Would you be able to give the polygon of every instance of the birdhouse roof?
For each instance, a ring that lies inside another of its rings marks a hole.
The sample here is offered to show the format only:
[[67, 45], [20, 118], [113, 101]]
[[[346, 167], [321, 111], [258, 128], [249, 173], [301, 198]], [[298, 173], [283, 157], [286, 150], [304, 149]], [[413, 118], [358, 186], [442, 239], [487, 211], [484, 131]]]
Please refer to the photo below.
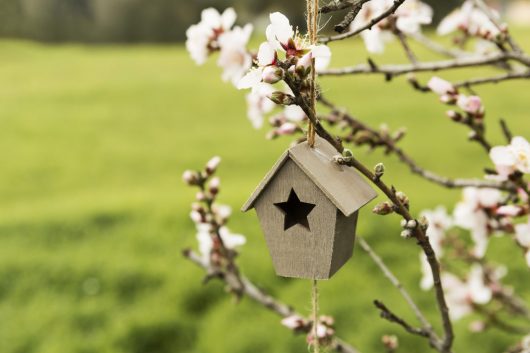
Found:
[[253, 208], [255, 202], [287, 160], [291, 159], [314, 183], [326, 196], [344, 215], [348, 216], [352, 214], [377, 196], [377, 194], [365, 180], [351, 167], [337, 164], [332, 158], [338, 153], [330, 143], [321, 138], [317, 137], [313, 149], [306, 142], [296, 145], [285, 152], [278, 160], [243, 206], [241, 211], [246, 211]]

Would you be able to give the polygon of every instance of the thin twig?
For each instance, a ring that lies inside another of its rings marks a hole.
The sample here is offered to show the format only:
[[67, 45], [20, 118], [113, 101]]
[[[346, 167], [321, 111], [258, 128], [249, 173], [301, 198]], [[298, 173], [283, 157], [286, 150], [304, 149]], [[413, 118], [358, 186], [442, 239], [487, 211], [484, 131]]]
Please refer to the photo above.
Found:
[[422, 325], [422, 332], [427, 333], [427, 336], [434, 342], [440, 341], [439, 340], [430, 323], [423, 314], [410, 295], [397, 278], [386, 265], [383, 261], [373, 250], [364, 238], [358, 236], [358, 242], [363, 250], [368, 253], [370, 257], [383, 273], [385, 276], [400, 293], [412, 310]]
[[392, 153], [396, 155], [400, 161], [407, 165], [412, 172], [431, 182], [438, 184], [447, 188], [462, 188], [467, 187], [488, 188], [492, 188], [509, 191], [516, 190], [515, 186], [510, 182], [502, 182], [486, 180], [470, 179], [454, 179], [439, 175], [431, 171], [425, 169], [420, 166], [402, 149], [391, 138], [382, 136], [380, 132], [359, 121], [347, 113], [342, 109], [337, 108], [337, 107], [321, 95], [318, 100], [326, 106], [332, 109], [332, 113], [340, 119], [345, 121], [350, 125], [352, 129], [359, 131], [367, 131], [372, 135], [377, 137], [377, 142], [386, 148], [387, 153]]
[[420, 32], [414, 32], [407, 35], [417, 42], [425, 47], [430, 50], [441, 55], [452, 58], [455, 58], [467, 56], [473, 56], [474, 54], [459, 49], [453, 48], [447, 48], [440, 44], [432, 40]]
[[530, 79], [530, 71], [523, 71], [525, 72], [509, 73], [492, 77], [478, 78], [460, 81], [453, 83], [453, 86], [457, 88], [464, 87], [469, 87], [479, 85], [492, 83], [496, 84], [504, 81], [520, 79]]
[[374, 300], [374, 304], [380, 311], [380, 316], [385, 319], [389, 321], [397, 324], [403, 327], [409, 333], [429, 338], [429, 333], [425, 329], [419, 328], [414, 327], [409, 324], [403, 319], [395, 314], [389, 309], [385, 305], [385, 304], [378, 300]]
[[[424, 229], [420, 227], [415, 227], [413, 233], [414, 237], [426, 256], [430, 267], [434, 282], [435, 294], [444, 332], [444, 337], [440, 345], [440, 352], [445, 353], [450, 352], [454, 338], [453, 327], [451, 322], [442, 284], [438, 260], [430, 243]], [[407, 221], [414, 220], [409, 212], [407, 207], [397, 197], [395, 189], [387, 186], [380, 178], [375, 176], [370, 169], [365, 166], [352, 156], [345, 164], [355, 168], [366, 177], [390, 199], [394, 206], [396, 213], [400, 215]], [[286, 75], [285, 81], [296, 97], [296, 102], [306, 114], [309, 120], [315, 127], [318, 134], [332, 144], [340, 154], [344, 149], [341, 143], [328, 132], [322, 125], [312, 110], [306, 98], [301, 94], [300, 87]]]
[[395, 13], [395, 12], [406, 0], [395, 0], [392, 6], [380, 15], [374, 18], [367, 24], [357, 29], [344, 33], [337, 35], [320, 38], [319, 42], [326, 44], [332, 41], [342, 40], [351, 37], [355, 36], [359, 34], [365, 30], [368, 30], [381, 21]]
[[499, 22], [499, 18], [492, 11], [486, 3], [482, 0], [473, 0], [475, 4], [488, 18], [497, 28], [500, 32], [504, 33], [506, 38], [506, 42], [509, 44], [513, 51], [521, 53], [522, 51], [521, 49], [513, 39], [509, 33], [508, 33], [506, 28]]
[[381, 65], [377, 66], [366, 64], [362, 64], [354, 66], [338, 68], [333, 68], [319, 71], [319, 76], [339, 76], [361, 74], [382, 74], [388, 76], [397, 76], [413, 72], [424, 72], [446, 70], [464, 68], [474, 66], [484, 66], [506, 61], [511, 60], [517, 61], [530, 68], [530, 58], [525, 54], [520, 54], [512, 52], [502, 52], [493, 54], [460, 58], [448, 60], [444, 60], [429, 62], [421, 62], [413, 64]]
[[[441, 278], [439, 264], [435, 253], [423, 228], [418, 226], [413, 229], [413, 236], [425, 254], [430, 267], [434, 282], [435, 294], [444, 332], [444, 336], [439, 347], [440, 352], [450, 352], [454, 338], [453, 326], [449, 316], [449, 310], [446, 301]], [[343, 163], [353, 167], [366, 177], [387, 196], [394, 206], [395, 212], [402, 216], [407, 222], [414, 220], [406, 206], [397, 197], [395, 189], [388, 186], [379, 178], [374, 175], [372, 171], [365, 166], [359, 161], [353, 157], [351, 157]], [[415, 220], [417, 225], [419, 223]]]
[[[281, 302], [264, 291], [259, 288], [246, 277], [242, 275], [238, 276], [244, 285], [242, 293], [244, 295], [280, 316], [281, 317], [287, 317], [293, 315], [300, 315], [290, 306]], [[336, 336], [332, 341], [330, 348], [337, 352], [344, 353], [359, 353], [359, 351]], [[207, 263], [196, 253], [190, 250], [184, 250], [183, 255], [189, 260], [205, 270], [207, 272], [212, 270], [208, 263]], [[223, 281], [230, 287], [237, 284], [233, 274], [229, 272], [223, 272], [220, 278]]]

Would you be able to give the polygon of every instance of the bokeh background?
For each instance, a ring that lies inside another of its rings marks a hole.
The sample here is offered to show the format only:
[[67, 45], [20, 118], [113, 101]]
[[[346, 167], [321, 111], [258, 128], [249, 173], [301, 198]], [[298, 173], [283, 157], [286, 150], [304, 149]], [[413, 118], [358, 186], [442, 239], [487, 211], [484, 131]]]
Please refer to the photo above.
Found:
[[[186, 27], [198, 21], [201, 8], [234, 6], [240, 15], [239, 24], [253, 20], [257, 27], [253, 41], [256, 47], [263, 38], [262, 27], [269, 11], [282, 10], [303, 21], [303, 1], [63, 0], [0, 0], [0, 281], [0, 353], [193, 352], [202, 353], [306, 352], [304, 337], [294, 335], [278, 323], [280, 319], [245, 299], [236, 305], [217, 282], [201, 285], [203, 272], [181, 257], [183, 247], [196, 247], [194, 226], [187, 216], [194, 193], [180, 181], [184, 169], [201, 167], [211, 156], [220, 155], [223, 161], [218, 172], [222, 180], [220, 200], [236, 210], [228, 226], [235, 232], [248, 236], [239, 259], [244, 273], [278, 297], [304, 311], [309, 311], [310, 281], [276, 278], [255, 215], [236, 211], [290, 141], [264, 139], [265, 130], [253, 130], [246, 117], [245, 94], [222, 82], [214, 58], [202, 68], [194, 65], [181, 43]], [[392, 128], [407, 126], [409, 136], [401, 143], [423, 166], [446, 175], [480, 176], [489, 159], [477, 145], [466, 142], [467, 131], [445, 119], [445, 109], [433, 95], [414, 93], [402, 78], [388, 85], [380, 76], [322, 79], [326, 95], [375, 127], [385, 121]], [[321, 283], [321, 311], [336, 317], [338, 334], [367, 352], [382, 352], [381, 334], [399, 334], [404, 353], [428, 351], [426, 342], [406, 336], [399, 329], [380, 319], [371, 302], [378, 298], [414, 322], [402, 300], [369, 259], [358, 247], [352, 260], [332, 280]], [[419, 304], [437, 324], [432, 293], [419, 291], [418, 247], [400, 238], [397, 218], [373, 216], [366, 207], [361, 214], [359, 233], [366, 237], [418, 299]], [[528, 83], [515, 81], [477, 89], [486, 105], [490, 139], [503, 143], [496, 121], [503, 116], [515, 132], [530, 138]], [[443, 203], [450, 211], [461, 194], [428, 183], [410, 174], [404, 166], [378, 152], [355, 149], [356, 156], [370, 166], [384, 160], [388, 179], [410, 196], [414, 213]], [[517, 338], [494, 330], [486, 334], [472, 334], [466, 330], [473, 316], [458, 322], [456, 350], [462, 352], [499, 352]], [[513, 256], [514, 245], [508, 238], [495, 238], [490, 246], [493, 260], [509, 265], [508, 281], [530, 301], [528, 274], [521, 256]], [[359, 39], [333, 44], [333, 66], [363, 62], [368, 56]], [[379, 63], [407, 60], [394, 43], [384, 56], [374, 56]], [[530, 51], [530, 29], [515, 25], [514, 34]], [[430, 1], [444, 14], [457, 1]], [[450, 79], [468, 77], [472, 73], [464, 69], [443, 76]], [[435, 59], [433, 55], [416, 47], [421, 60]], [[474, 74], [492, 73], [491, 69], [479, 69]]]

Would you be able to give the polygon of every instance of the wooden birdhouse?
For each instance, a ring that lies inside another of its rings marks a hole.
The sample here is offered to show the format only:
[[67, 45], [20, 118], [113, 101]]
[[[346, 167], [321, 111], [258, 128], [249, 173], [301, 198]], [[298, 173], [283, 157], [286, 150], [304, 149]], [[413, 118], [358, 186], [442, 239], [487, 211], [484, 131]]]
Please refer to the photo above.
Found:
[[375, 192], [361, 176], [351, 167], [337, 164], [332, 158], [338, 153], [326, 140], [317, 137], [314, 147], [311, 147], [305, 142], [291, 148], [282, 155], [242, 208], [243, 212], [255, 207], [276, 272], [279, 276], [316, 279], [328, 279], [341, 268], [344, 263], [352, 256], [358, 215], [358, 210], [376, 196]]

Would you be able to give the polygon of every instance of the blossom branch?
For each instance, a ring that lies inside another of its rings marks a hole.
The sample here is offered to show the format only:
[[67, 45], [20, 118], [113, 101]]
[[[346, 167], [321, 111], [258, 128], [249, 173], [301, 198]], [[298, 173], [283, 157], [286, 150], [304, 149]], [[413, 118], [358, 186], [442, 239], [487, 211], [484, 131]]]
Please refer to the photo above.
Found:
[[399, 197], [394, 187], [389, 187], [383, 181], [364, 165], [352, 156], [336, 161], [339, 163], [354, 167], [366, 177], [386, 195], [392, 203], [394, 211], [401, 216], [408, 225], [409, 221], [414, 226], [411, 230], [411, 237], [414, 237], [426, 256], [428, 261], [433, 278], [436, 298], [444, 332], [444, 337], [439, 346], [440, 352], [450, 352], [454, 338], [453, 327], [449, 315], [449, 310], [446, 301], [440, 274], [440, 269], [438, 261], [434, 251], [425, 232], [425, 228], [420, 225], [419, 222], [412, 217], [408, 209], [408, 204], [404, 203], [403, 197]]
[[489, 77], [472, 79], [455, 82], [453, 84], [454, 87], [458, 88], [462, 87], [467, 88], [473, 86], [492, 83], [496, 84], [504, 81], [522, 79], [530, 79], [530, 70], [525, 70], [527, 71], [512, 73], [508, 73], [501, 75]]
[[[232, 290], [235, 290], [239, 279], [243, 284], [242, 294], [283, 318], [295, 315], [299, 315], [292, 307], [278, 300], [259, 288], [244, 275], [240, 275], [236, 278], [234, 274], [229, 271], [225, 271], [217, 277], [221, 280]], [[359, 351], [338, 337], [334, 337], [331, 343], [330, 348], [337, 352], [344, 353], [359, 353]], [[208, 272], [212, 270], [211, 266], [207, 263], [197, 254], [190, 250], [183, 250], [183, 256]], [[310, 330], [309, 326], [306, 330]]]
[[[445, 298], [441, 280], [439, 264], [433, 249], [425, 233], [425, 228], [422, 228], [416, 220], [414, 220], [404, 203], [400, 198], [394, 188], [390, 188], [383, 181], [360, 162], [351, 156], [346, 159], [338, 159], [337, 162], [354, 167], [366, 177], [390, 199], [397, 214], [401, 215], [406, 222], [411, 221], [417, 225], [412, 229], [412, 236], [416, 238], [418, 244], [424, 252], [428, 260], [434, 280], [436, 298], [442, 321], [444, 332], [444, 337], [439, 346], [440, 353], [450, 352], [454, 337], [452, 324], [449, 316], [449, 312]], [[323, 127], [311, 108], [307, 98], [302, 93], [299, 83], [288, 75], [284, 79], [294, 94], [294, 103], [300, 106], [304, 111], [310, 121], [314, 124], [317, 134], [328, 141], [336, 148], [338, 152], [342, 153], [344, 149], [341, 142], [335, 138]]]
[[351, 37], [355, 36], [366, 30], [368, 30], [381, 21], [395, 13], [395, 12], [406, 0], [394, 0], [393, 5], [388, 9], [378, 16], [369, 21], [369, 23], [355, 30], [344, 33], [337, 35], [320, 38], [319, 42], [326, 44], [332, 41], [342, 40]]
[[505, 52], [480, 56], [466, 57], [449, 60], [445, 60], [429, 62], [419, 62], [415, 64], [379, 65], [362, 64], [355, 66], [331, 69], [323, 70], [318, 73], [322, 76], [339, 76], [361, 74], [382, 74], [391, 77], [413, 72], [424, 72], [428, 71], [433, 72], [444, 70], [463, 68], [475, 66], [483, 66], [513, 60], [530, 67], [530, 58], [525, 54], [510, 52]]
[[521, 48], [517, 45], [508, 31], [506, 25], [501, 24], [496, 16], [492, 12], [486, 3], [482, 0], [473, 0], [474, 3], [489, 19], [497, 28], [500, 31], [504, 33], [505, 38], [507, 42], [514, 51], [520, 53], [522, 52]]
[[[331, 116], [323, 117], [329, 122], [336, 123], [337, 119], [345, 122], [351, 127], [352, 131], [359, 132], [363, 131], [368, 133], [372, 136], [371, 141], [372, 146], [382, 146], [386, 148], [385, 152], [394, 154], [398, 157], [400, 161], [407, 165], [411, 171], [427, 180], [448, 188], [462, 188], [466, 187], [493, 188], [510, 191], [515, 191], [515, 186], [510, 181], [502, 182], [473, 179], [453, 179], [443, 176], [437, 174], [421, 167], [403, 150], [397, 145], [395, 140], [391, 136], [385, 135], [363, 123], [349, 114], [344, 110], [337, 107], [320, 94], [319, 100], [322, 104], [332, 109]], [[351, 140], [355, 141], [351, 136], [347, 136], [345, 140]]]

